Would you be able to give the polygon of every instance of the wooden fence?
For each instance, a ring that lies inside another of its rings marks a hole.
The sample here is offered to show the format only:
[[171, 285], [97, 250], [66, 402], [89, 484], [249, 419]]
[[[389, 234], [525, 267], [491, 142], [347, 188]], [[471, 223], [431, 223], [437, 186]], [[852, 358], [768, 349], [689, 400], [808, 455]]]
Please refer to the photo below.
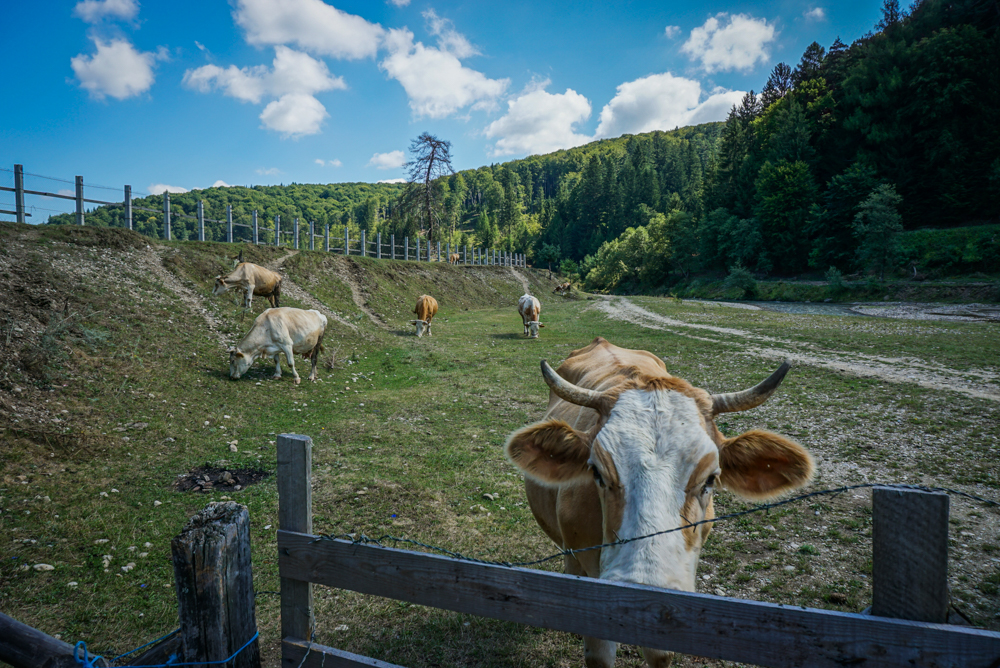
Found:
[[[415, 238], [411, 253], [410, 238], [404, 237], [402, 244], [397, 245], [393, 234], [384, 245], [381, 233], [377, 234], [375, 239], [366, 238], [367, 232], [362, 229], [360, 240], [355, 240], [353, 249], [348, 226], [343, 226], [343, 246], [331, 247], [331, 227], [326, 224], [322, 234], [318, 233], [314, 221], [306, 223], [294, 218], [290, 230], [281, 230], [281, 215], [275, 215], [273, 233], [273, 245], [281, 246], [283, 236], [292, 238], [287, 245], [300, 250], [300, 232], [307, 228], [309, 250], [315, 250], [316, 238], [323, 239], [322, 250], [379, 259], [448, 262], [452, 254], [451, 244], [446, 242], [443, 256], [441, 243], [436, 241], [436, 248], [429, 242], [424, 242], [422, 251], [420, 238]], [[0, 214], [15, 215], [17, 222], [23, 223], [30, 214], [25, 212], [24, 195], [31, 195], [75, 201], [77, 225], [85, 225], [85, 203], [124, 207], [125, 227], [133, 229], [133, 209], [160, 214], [158, 210], [133, 206], [130, 184], [123, 187], [123, 201], [117, 202], [84, 198], [84, 177], [75, 176], [75, 196], [25, 189], [23, 165], [15, 164], [14, 169], [14, 188], [0, 186], [0, 191], [13, 192], [15, 196], [15, 211], [0, 210]], [[253, 209], [251, 223], [237, 223], [233, 221], [232, 205], [227, 205], [226, 220], [209, 219], [204, 216], [204, 201], [199, 199], [195, 216], [171, 212], [170, 192], [163, 192], [163, 239], [172, 240], [171, 221], [181, 217], [197, 221], [197, 241], [205, 241], [205, 222], [226, 223], [226, 243], [234, 243], [234, 227], [247, 228], [251, 234], [251, 242], [257, 246], [262, 242], [258, 211]], [[471, 248], [464, 246], [459, 254], [457, 246], [455, 252], [460, 256], [458, 264], [518, 267], [526, 267], [526, 255], [495, 248]]]
[[[947, 495], [883, 488], [873, 490], [874, 602], [878, 616], [751, 601], [488, 564], [319, 537], [312, 534], [311, 481], [311, 438], [283, 433], [278, 439], [279, 534], [278, 542], [281, 595], [282, 666], [286, 668], [394, 667], [388, 663], [310, 642], [314, 628], [312, 588], [314, 583], [465, 613], [681, 653], [775, 667], [848, 667], [995, 668], [1000, 665], [1000, 633], [944, 624], [947, 609]], [[936, 621], [911, 621], [915, 617]]]

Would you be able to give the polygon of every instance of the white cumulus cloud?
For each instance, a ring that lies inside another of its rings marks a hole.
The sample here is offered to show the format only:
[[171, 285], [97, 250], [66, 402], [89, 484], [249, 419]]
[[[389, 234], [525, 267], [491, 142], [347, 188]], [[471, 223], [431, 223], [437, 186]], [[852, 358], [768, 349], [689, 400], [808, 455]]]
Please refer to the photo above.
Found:
[[826, 18], [826, 13], [824, 8], [820, 7], [816, 7], [808, 11], [804, 12], [803, 17], [809, 20], [820, 21], [824, 21]]
[[254, 171], [259, 175], [276, 175], [282, 172], [277, 168], [273, 167], [271, 168], [259, 168]]
[[395, 179], [390, 179], [378, 180], [377, 183], [397, 184], [398, 183], [406, 183], [408, 179], [402, 178], [393, 178]]
[[385, 30], [380, 25], [371, 23], [359, 16], [342, 11], [320, 0], [236, 0], [233, 15], [236, 22], [245, 32], [246, 40], [253, 45], [295, 44], [301, 48], [312, 53], [344, 59], [357, 59], [375, 56]]
[[496, 100], [508, 87], [510, 79], [490, 79], [480, 72], [463, 66], [459, 58], [476, 52], [468, 42], [445, 23], [436, 24], [431, 20], [432, 31], [437, 27], [439, 40], [438, 47], [429, 47], [420, 42], [414, 42], [414, 34], [405, 28], [390, 30], [384, 43], [390, 54], [380, 63], [380, 67], [389, 77], [398, 80], [408, 95], [410, 108], [417, 117], [442, 118], [471, 105], [475, 109], [491, 108], [496, 104]]
[[342, 162], [338, 159], [327, 160], [319, 159], [315, 159], [315, 163], [321, 166], [342, 167]]
[[158, 184], [151, 184], [147, 190], [152, 195], [160, 195], [165, 192], [174, 193], [185, 193], [190, 191], [186, 188], [164, 184], [156, 183]]
[[323, 105], [313, 96], [299, 93], [292, 93], [283, 96], [267, 105], [260, 115], [263, 127], [280, 132], [286, 137], [295, 137], [320, 133], [321, 123], [329, 116]]
[[532, 85], [516, 98], [508, 102], [508, 112], [485, 129], [486, 137], [498, 139], [491, 151], [493, 155], [530, 154], [539, 154], [580, 145], [589, 141], [590, 137], [574, 132], [574, 126], [587, 120], [591, 113], [591, 105], [587, 98], [571, 89], [561, 94], [549, 93], [543, 89], [551, 82], [546, 80]]
[[765, 47], [776, 39], [776, 29], [764, 19], [758, 19], [745, 14], [730, 15], [723, 12], [706, 20], [705, 24], [691, 31], [689, 38], [680, 49], [693, 60], [698, 60], [707, 72], [734, 70], [749, 70], [759, 62], [764, 62], [770, 57]]
[[741, 91], [716, 91], [703, 100], [700, 82], [666, 73], [652, 75], [618, 85], [615, 97], [602, 109], [595, 138], [615, 137], [625, 134], [634, 134], [658, 130], [669, 130], [680, 127], [724, 119], [733, 104], [738, 104], [744, 95]]
[[401, 150], [395, 150], [387, 153], [375, 153], [369, 161], [367, 166], [373, 166], [381, 170], [401, 168], [406, 161], [405, 153]]
[[665, 27], [665, 35], [668, 39], [672, 39], [679, 35], [681, 31], [680, 26], [675, 26], [671, 25]]
[[210, 187], [214, 188], [217, 187], [232, 187], [232, 185], [222, 180], [216, 180]]
[[106, 18], [111, 19], [119, 19], [129, 21], [137, 17], [139, 6], [137, 0], [83, 0], [74, 6], [73, 14], [87, 23], [97, 23]]
[[106, 42], [98, 38], [94, 38], [96, 52], [91, 55], [79, 54], [71, 59], [71, 66], [81, 87], [89, 92], [92, 98], [100, 99], [110, 96], [120, 100], [139, 95], [148, 90], [154, 82], [155, 78], [153, 69], [157, 59], [165, 59], [165, 53], [139, 52], [128, 40], [119, 38]]
[[387, 0], [387, 3], [393, 5], [397, 7], [405, 7], [410, 4], [410, 0]]

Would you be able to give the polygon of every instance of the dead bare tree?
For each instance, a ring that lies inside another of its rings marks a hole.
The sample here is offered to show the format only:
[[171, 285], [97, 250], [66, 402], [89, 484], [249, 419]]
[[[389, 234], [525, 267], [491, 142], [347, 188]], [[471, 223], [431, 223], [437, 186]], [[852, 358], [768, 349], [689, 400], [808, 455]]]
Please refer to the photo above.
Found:
[[443, 212], [444, 200], [442, 189], [436, 182], [441, 177], [454, 174], [450, 153], [451, 143], [424, 132], [416, 139], [412, 141], [409, 149], [413, 159], [405, 165], [408, 169], [409, 182], [401, 202], [404, 208], [416, 213], [421, 222], [421, 228], [427, 229], [427, 237], [430, 241], [439, 237], [439, 220]]

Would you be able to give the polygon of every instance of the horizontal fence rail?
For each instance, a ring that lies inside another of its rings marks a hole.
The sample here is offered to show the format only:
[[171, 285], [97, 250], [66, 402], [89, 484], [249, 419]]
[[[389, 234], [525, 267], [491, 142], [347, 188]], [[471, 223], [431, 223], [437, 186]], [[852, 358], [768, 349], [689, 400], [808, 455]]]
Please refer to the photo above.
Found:
[[[85, 204], [124, 207], [124, 227], [135, 230], [133, 212], [138, 211], [162, 215], [162, 239], [173, 240], [172, 223], [180, 219], [196, 221], [194, 233], [198, 241], [206, 241], [205, 222], [225, 225], [225, 243], [249, 243], [282, 246], [282, 234], [287, 239], [286, 243], [296, 249], [300, 249], [300, 235], [308, 235], [308, 248], [315, 251], [315, 238], [323, 238], [322, 251], [380, 259], [452, 262], [452, 248], [450, 243], [430, 242], [416, 238], [413, 247], [405, 236], [401, 245], [396, 244], [394, 235], [390, 235], [389, 244], [383, 244], [381, 232], [373, 239], [367, 238], [367, 230], [361, 230], [361, 240], [351, 240], [349, 228], [345, 225], [343, 235], [338, 235], [344, 244], [338, 247], [331, 247], [329, 224], [320, 233], [314, 221], [300, 221], [297, 217], [288, 229], [282, 229], [281, 215], [275, 214], [272, 228], [260, 226], [257, 209], [252, 212], [252, 223], [234, 222], [231, 204], [227, 206], [225, 220], [204, 217], [204, 200], [198, 200], [196, 216], [171, 210], [170, 192], [163, 192], [163, 210], [133, 205], [131, 185], [125, 185], [122, 190], [123, 198], [120, 202], [85, 198], [83, 176], [76, 176], [73, 182], [62, 179], [53, 180], [75, 184], [75, 195], [63, 194], [25, 188], [23, 165], [14, 165], [14, 187], [0, 186], [0, 191], [15, 193], [15, 210], [0, 209], [0, 214], [14, 215], [20, 224], [33, 215], [25, 210], [24, 197], [28, 195], [75, 201], [76, 225], [84, 225], [86, 216]], [[521, 267], [527, 267], [525, 254], [495, 249], [470, 248], [463, 246], [461, 250], [455, 248], [458, 264]], [[236, 226], [251, 231], [250, 239], [238, 241], [233, 237]], [[109, 190], [116, 190], [103, 186], [88, 186]]]
[[279, 571], [281, 578], [319, 584], [444, 609], [675, 652], [781, 668], [801, 666], [839, 668], [848, 665], [863, 665], [869, 668], [897, 666], [994, 667], [1000, 659], [1000, 634], [990, 631], [737, 599], [526, 569], [474, 563], [441, 556], [322, 538], [309, 534], [278, 531]]

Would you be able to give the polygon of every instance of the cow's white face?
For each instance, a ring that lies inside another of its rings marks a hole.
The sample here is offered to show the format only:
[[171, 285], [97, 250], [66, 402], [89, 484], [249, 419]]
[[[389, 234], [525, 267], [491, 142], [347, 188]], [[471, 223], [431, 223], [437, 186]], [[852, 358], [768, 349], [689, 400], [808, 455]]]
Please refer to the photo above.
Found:
[[252, 355], [245, 353], [236, 348], [230, 352], [230, 378], [234, 380], [239, 379], [253, 363], [254, 359]]
[[[622, 538], [641, 536], [713, 518], [712, 501], [715, 480], [720, 476], [718, 449], [706, 431], [698, 408], [694, 400], [678, 392], [666, 390], [629, 390], [621, 394], [606, 422], [594, 440], [587, 463], [592, 472], [602, 504], [605, 542], [610, 543]], [[709, 525], [601, 549], [601, 578], [693, 591], [695, 587], [695, 573], [702, 545], [709, 532]]]
[[429, 321], [419, 320], [413, 320], [410, 324], [415, 324], [417, 337], [422, 337], [425, 333], [430, 335], [431, 328], [431, 324]]
[[529, 337], [532, 338], [538, 338], [539, 334], [539, 328], [544, 326], [538, 321], [532, 321], [527, 324]]
[[228, 289], [223, 277], [220, 276], [216, 278], [213, 293], [214, 296], [218, 296], [224, 294]]

